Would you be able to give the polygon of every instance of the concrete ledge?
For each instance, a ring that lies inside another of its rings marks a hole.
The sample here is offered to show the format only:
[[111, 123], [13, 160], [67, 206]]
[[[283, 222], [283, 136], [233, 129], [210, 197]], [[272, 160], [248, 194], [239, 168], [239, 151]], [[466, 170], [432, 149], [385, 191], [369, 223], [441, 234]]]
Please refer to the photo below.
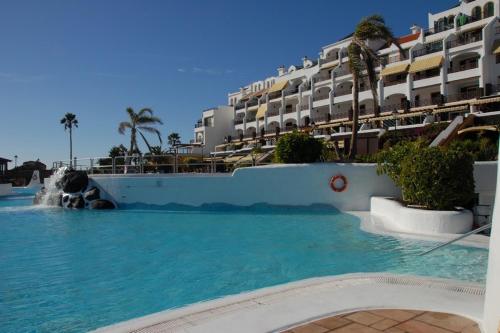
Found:
[[383, 221], [385, 229], [400, 232], [429, 235], [442, 234], [462, 234], [471, 230], [473, 223], [473, 216], [472, 212], [468, 210], [456, 211], [439, 211], [409, 208], [403, 206], [399, 201], [383, 197], [371, 197], [371, 215], [378, 217]]
[[354, 311], [372, 309], [401, 309], [443, 312], [456, 314], [481, 323], [484, 299], [484, 287], [481, 285], [442, 279], [392, 275], [383, 273], [365, 274], [361, 273], [329, 277], [308, 279], [279, 286], [261, 289], [256, 291], [195, 304], [183, 308], [165, 311], [102, 328], [94, 332], [108, 333], [125, 332], [157, 333], [166, 332], [278, 332], [297, 325], [330, 316]]

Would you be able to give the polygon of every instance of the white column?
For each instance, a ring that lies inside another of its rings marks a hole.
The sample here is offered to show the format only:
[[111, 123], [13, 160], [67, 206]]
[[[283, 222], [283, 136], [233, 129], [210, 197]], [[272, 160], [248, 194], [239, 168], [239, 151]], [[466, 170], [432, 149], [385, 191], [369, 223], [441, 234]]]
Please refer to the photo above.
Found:
[[500, 167], [497, 171], [496, 191], [495, 201], [492, 220], [493, 224], [490, 237], [488, 266], [485, 299], [484, 312], [483, 327], [486, 333], [497, 333], [500, 329], [500, 173]]

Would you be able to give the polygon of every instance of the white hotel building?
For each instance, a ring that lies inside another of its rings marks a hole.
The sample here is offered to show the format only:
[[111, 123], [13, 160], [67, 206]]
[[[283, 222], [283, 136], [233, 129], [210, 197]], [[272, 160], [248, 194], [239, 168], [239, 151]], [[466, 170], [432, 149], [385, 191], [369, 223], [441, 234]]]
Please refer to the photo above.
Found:
[[[357, 149], [362, 152], [372, 151], [377, 142], [376, 137], [388, 128], [390, 122], [397, 123], [398, 129], [421, 126], [434, 119], [445, 121], [451, 120], [457, 115], [495, 110], [500, 110], [500, 98], [496, 96], [500, 86], [500, 0], [462, 0], [457, 6], [442, 12], [428, 15], [428, 29], [412, 26], [410, 34], [399, 38], [399, 42], [404, 51], [402, 56], [395, 45], [386, 45], [378, 41], [371, 41], [370, 45], [382, 58], [380, 66], [376, 69], [378, 77], [377, 91], [381, 114], [375, 119], [372, 93], [367, 82], [361, 82], [359, 98], [361, 126], [360, 140], [366, 137], [365, 146]], [[349, 128], [352, 115], [352, 77], [348, 67], [347, 48], [351, 40], [347, 38], [323, 47], [318, 60], [302, 59], [302, 64], [278, 68], [278, 75], [254, 82], [228, 95], [228, 103], [231, 109], [231, 117], [221, 117], [222, 124], [212, 122], [212, 126], [230, 129], [223, 133], [213, 134], [208, 126], [203, 126], [195, 128], [195, 142], [204, 143], [208, 151], [221, 150], [227, 142], [254, 142], [258, 137], [272, 144], [279, 134], [296, 129], [311, 131], [342, 143], [349, 138]], [[227, 108], [219, 107], [212, 113], [227, 112]], [[382, 124], [382, 128], [375, 128], [376, 123]]]

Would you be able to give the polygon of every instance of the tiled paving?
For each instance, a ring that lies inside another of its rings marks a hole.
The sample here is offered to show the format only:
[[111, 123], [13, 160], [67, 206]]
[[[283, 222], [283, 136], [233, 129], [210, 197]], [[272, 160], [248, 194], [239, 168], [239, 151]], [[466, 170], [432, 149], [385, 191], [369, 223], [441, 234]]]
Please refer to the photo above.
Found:
[[429, 312], [406, 310], [372, 310], [368, 311], [360, 311], [327, 318], [289, 329], [283, 332], [290, 333], [377, 333], [383, 332], [390, 333], [480, 333], [478, 326], [474, 321], [458, 316], [445, 313]]

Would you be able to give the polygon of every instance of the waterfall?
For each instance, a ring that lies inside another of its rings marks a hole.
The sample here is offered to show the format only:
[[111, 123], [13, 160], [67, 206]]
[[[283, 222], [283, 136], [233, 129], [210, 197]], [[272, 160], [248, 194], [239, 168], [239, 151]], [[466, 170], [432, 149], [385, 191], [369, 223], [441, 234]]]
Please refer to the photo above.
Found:
[[62, 194], [62, 190], [59, 185], [59, 182], [65, 174], [67, 167], [61, 167], [51, 176], [45, 185], [44, 189], [40, 193], [39, 191], [40, 196], [39, 203], [43, 205], [50, 206], [60, 206], [60, 199]]

